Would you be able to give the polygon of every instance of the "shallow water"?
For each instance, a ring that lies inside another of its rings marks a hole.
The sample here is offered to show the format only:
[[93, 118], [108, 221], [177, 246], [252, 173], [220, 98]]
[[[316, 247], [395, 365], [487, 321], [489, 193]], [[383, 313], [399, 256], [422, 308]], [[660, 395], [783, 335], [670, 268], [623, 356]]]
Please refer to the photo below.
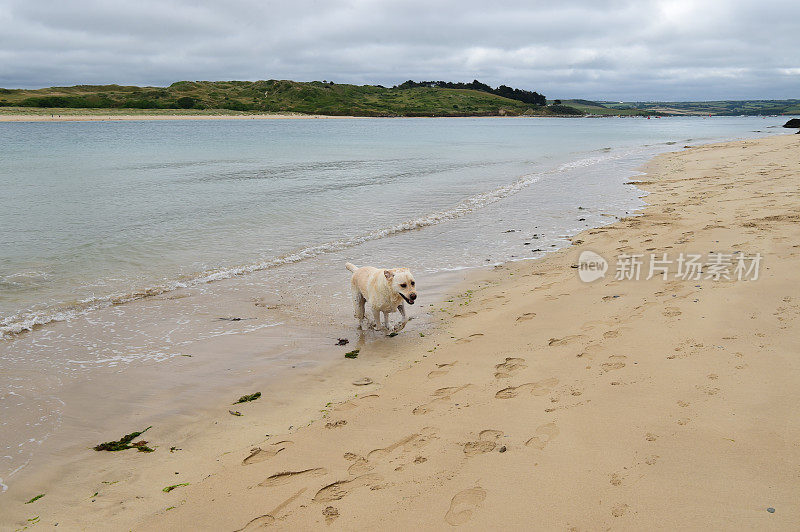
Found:
[[638, 188], [625, 184], [650, 156], [690, 144], [763, 135], [782, 122], [779, 118], [566, 119], [518, 118], [290, 120], [66, 123], [0, 123], [0, 288], [0, 376], [0, 476], [7, 484], [15, 471], [31, 461], [40, 443], [63, 429], [67, 387], [73, 391], [102, 372], [120, 374], [145, 366], [155, 373], [162, 362], [194, 353], [202, 343], [218, 337], [272, 331], [279, 337], [288, 320], [332, 331], [352, 326], [344, 263], [410, 267], [416, 272], [422, 301], [411, 313], [423, 313], [426, 278], [438, 282], [433, 274], [510, 260], [534, 258], [566, 244], [565, 237], [588, 227], [609, 223], [643, 205]]

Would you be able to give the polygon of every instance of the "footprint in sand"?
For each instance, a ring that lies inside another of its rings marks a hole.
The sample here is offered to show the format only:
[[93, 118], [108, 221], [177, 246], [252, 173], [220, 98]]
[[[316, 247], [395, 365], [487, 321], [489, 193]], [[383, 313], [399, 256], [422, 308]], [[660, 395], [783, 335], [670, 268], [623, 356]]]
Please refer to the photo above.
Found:
[[618, 331], [620, 330], [610, 330], [603, 333], [603, 337], [607, 339], [614, 338], [618, 337], [620, 332]]
[[611, 512], [613, 516], [614, 517], [620, 517], [624, 515], [627, 511], [629, 507], [628, 505], [623, 503], [624, 504], [618, 504], [613, 507], [612, 506]]
[[468, 316], [475, 315], [478, 313], [475, 311], [470, 311], [466, 312], [455, 314], [452, 316], [455, 318], [465, 317]]
[[548, 346], [559, 346], [566, 345], [576, 340], [580, 339], [584, 337], [583, 335], [572, 335], [561, 338], [550, 338], [548, 341]]
[[445, 516], [445, 520], [451, 525], [456, 526], [461, 525], [469, 521], [473, 514], [486, 498], [486, 492], [482, 487], [476, 487], [464, 490], [453, 496], [449, 509]]
[[488, 429], [480, 432], [479, 435], [478, 441], [467, 442], [464, 446], [463, 452], [468, 456], [473, 456], [479, 454], [487, 453], [493, 451], [497, 445], [496, 441], [504, 435], [502, 431]]
[[270, 512], [252, 519], [243, 527], [234, 531], [235, 532], [241, 532], [263, 528], [274, 524], [276, 520], [276, 516], [290, 504], [306, 491], [306, 488], [302, 488], [280, 504]]
[[585, 369], [591, 369], [593, 363], [596, 357], [595, 352], [603, 349], [603, 346], [600, 344], [590, 344], [585, 347], [583, 351], [576, 356], [579, 358], [584, 358], [589, 362]]
[[361, 397], [357, 399], [352, 399], [344, 402], [335, 406], [333, 410], [336, 411], [346, 411], [354, 409], [365, 404], [369, 404], [370, 401], [379, 398], [379, 395], [375, 394], [369, 394]]
[[507, 387], [495, 393], [495, 398], [502, 399], [508, 399], [516, 397], [520, 392], [529, 389], [531, 394], [535, 396], [541, 396], [549, 393], [559, 381], [553, 377], [535, 382], [527, 383], [514, 387]]
[[607, 372], [624, 368], [627, 365], [623, 362], [608, 362], [600, 364], [602, 368], [603, 372]]
[[666, 307], [666, 308], [662, 314], [667, 317], [676, 317], [681, 315], [682, 314], [681, 310], [677, 307]]
[[588, 332], [594, 330], [598, 326], [610, 327], [618, 324], [619, 320], [591, 320], [583, 323], [581, 326], [581, 331]]
[[382, 481], [382, 477], [375, 474], [365, 474], [349, 480], [339, 481], [330, 484], [320, 489], [312, 500], [313, 502], [324, 503], [339, 500], [346, 496], [352, 491], [359, 488], [366, 487], [374, 488]]
[[248, 465], [264, 461], [275, 456], [280, 452], [284, 450], [294, 442], [288, 441], [282, 441], [273, 444], [269, 447], [265, 449], [258, 447], [251, 449], [251, 454], [242, 461], [242, 465]]
[[520, 371], [526, 368], [525, 359], [519, 358], [507, 357], [505, 361], [495, 366], [496, 371], [494, 375], [497, 378], [508, 378], [514, 376]]
[[386, 447], [375, 449], [368, 453], [367, 458], [369, 460], [381, 459], [386, 457], [394, 451], [399, 449], [403, 452], [414, 450], [424, 446], [432, 440], [436, 438], [437, 430], [431, 427], [425, 427], [418, 432], [405, 437]]
[[712, 396], [716, 395], [720, 392], [720, 388], [709, 385], [699, 385], [695, 387], [707, 395]]
[[377, 461], [388, 459], [394, 451], [400, 450], [400, 453], [409, 453], [427, 445], [432, 439], [436, 438], [437, 430], [431, 427], [424, 427], [420, 432], [409, 435], [385, 447], [375, 449], [367, 453], [366, 457], [358, 455], [354, 453], [345, 453], [344, 458], [354, 463], [348, 468], [348, 473], [352, 475], [357, 475], [365, 473], [372, 470], [375, 466]]
[[339, 517], [338, 509], [332, 506], [329, 506], [323, 509], [322, 513], [325, 518], [325, 522], [329, 525]]
[[265, 488], [284, 484], [296, 479], [321, 476], [327, 474], [327, 470], [323, 468], [313, 468], [309, 469], [296, 471], [287, 471], [274, 474], [257, 485]]
[[437, 369], [433, 370], [428, 373], [428, 378], [431, 379], [439, 377], [447, 374], [450, 370], [457, 362], [453, 362], [449, 363], [436, 364]]
[[557, 437], [560, 433], [560, 431], [554, 423], [549, 423], [538, 426], [533, 435], [529, 440], [526, 441], [525, 445], [529, 447], [533, 447], [541, 450], [545, 448], [548, 443]]
[[536, 313], [532, 312], [526, 312], [528, 313], [524, 313], [516, 318], [517, 322], [530, 320], [536, 317]]
[[348, 468], [348, 474], [352, 476], [360, 475], [371, 471], [374, 467], [365, 457], [352, 453], [348, 452], [344, 454], [344, 459], [354, 462]]
[[449, 401], [453, 395], [472, 385], [467, 384], [459, 387], [451, 387], [441, 388], [435, 391], [432, 395], [434, 399], [427, 403], [418, 406], [412, 410], [412, 414], [419, 415], [430, 413], [439, 404]]
[[460, 344], [468, 343], [478, 337], [485, 336], [481, 333], [475, 333], [473, 334], [472, 334], [467, 337], [461, 338], [456, 340], [455, 343]]

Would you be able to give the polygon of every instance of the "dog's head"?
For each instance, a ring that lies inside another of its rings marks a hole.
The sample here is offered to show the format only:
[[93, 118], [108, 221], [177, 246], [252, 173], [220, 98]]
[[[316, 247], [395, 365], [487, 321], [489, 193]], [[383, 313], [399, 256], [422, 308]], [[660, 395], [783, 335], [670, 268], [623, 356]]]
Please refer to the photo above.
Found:
[[384, 269], [384, 274], [389, 284], [392, 291], [397, 293], [410, 305], [414, 305], [417, 296], [415, 284], [415, 280], [408, 268]]

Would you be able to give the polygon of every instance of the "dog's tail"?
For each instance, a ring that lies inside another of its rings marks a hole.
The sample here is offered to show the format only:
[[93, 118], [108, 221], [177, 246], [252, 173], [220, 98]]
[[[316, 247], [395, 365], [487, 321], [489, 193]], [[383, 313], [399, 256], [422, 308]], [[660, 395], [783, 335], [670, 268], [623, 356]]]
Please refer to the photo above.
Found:
[[357, 267], [351, 263], [349, 263], [349, 262], [345, 264], [346, 267], [349, 271], [354, 272], [356, 271]]

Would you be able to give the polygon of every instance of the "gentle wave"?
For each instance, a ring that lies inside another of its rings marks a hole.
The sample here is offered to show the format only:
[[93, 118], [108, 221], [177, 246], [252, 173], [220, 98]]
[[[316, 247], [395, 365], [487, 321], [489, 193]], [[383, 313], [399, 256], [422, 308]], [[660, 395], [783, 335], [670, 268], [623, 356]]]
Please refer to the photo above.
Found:
[[580, 159], [561, 165], [555, 169], [526, 175], [509, 184], [466, 198], [450, 209], [429, 214], [391, 226], [346, 239], [340, 239], [306, 247], [284, 255], [260, 262], [234, 267], [207, 270], [163, 284], [126, 293], [90, 298], [37, 311], [26, 311], [0, 320], [0, 337], [6, 339], [52, 322], [69, 320], [94, 310], [159, 295], [176, 290], [256, 272], [283, 265], [295, 263], [329, 253], [345, 250], [364, 243], [435, 225], [458, 218], [510, 196], [538, 181], [547, 175], [596, 164], [624, 156], [620, 154], [605, 154]]

